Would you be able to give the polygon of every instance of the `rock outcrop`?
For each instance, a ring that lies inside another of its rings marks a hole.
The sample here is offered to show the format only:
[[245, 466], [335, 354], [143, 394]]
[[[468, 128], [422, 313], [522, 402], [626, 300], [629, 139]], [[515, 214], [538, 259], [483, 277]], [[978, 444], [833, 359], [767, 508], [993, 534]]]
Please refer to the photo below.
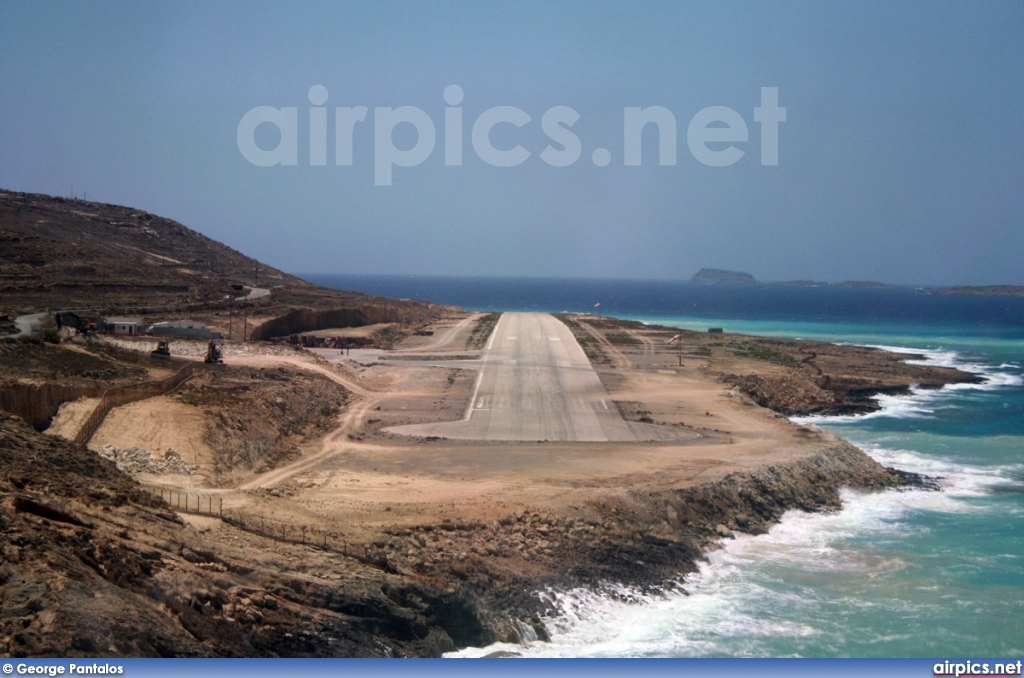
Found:
[[707, 268], [703, 268], [690, 279], [690, 283], [717, 284], [757, 284], [756, 279], [749, 273]]

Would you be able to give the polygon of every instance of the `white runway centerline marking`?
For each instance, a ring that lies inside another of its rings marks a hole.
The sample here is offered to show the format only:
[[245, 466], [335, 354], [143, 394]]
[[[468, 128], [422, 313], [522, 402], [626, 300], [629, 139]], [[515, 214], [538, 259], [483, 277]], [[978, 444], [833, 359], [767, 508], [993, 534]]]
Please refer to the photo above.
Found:
[[[501, 441], [635, 441], [636, 437], [617, 409], [608, 407], [608, 394], [590, 362], [568, 327], [551, 315], [538, 313], [504, 313], [493, 329], [465, 416], [461, 421], [397, 426], [392, 431], [408, 435]], [[512, 341], [518, 337], [525, 337], [523, 342]]]

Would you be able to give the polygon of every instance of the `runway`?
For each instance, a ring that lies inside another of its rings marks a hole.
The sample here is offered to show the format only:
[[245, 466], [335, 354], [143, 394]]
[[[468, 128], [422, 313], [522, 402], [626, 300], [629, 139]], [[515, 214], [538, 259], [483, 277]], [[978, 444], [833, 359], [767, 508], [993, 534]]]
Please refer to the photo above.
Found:
[[611, 400], [580, 345], [567, 327], [551, 315], [538, 313], [504, 313], [494, 329], [484, 354], [482, 366], [465, 417], [461, 421], [393, 427], [392, 432], [408, 435], [499, 441], [636, 441], [635, 437]]

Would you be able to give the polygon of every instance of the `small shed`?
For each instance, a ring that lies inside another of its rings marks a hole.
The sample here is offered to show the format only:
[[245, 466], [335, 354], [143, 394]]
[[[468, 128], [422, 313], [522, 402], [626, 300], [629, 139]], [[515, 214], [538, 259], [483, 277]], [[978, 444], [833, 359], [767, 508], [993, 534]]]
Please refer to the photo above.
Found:
[[124, 317], [109, 317], [105, 319], [106, 332], [121, 336], [135, 336], [139, 334], [139, 327], [142, 323], [142, 318]]

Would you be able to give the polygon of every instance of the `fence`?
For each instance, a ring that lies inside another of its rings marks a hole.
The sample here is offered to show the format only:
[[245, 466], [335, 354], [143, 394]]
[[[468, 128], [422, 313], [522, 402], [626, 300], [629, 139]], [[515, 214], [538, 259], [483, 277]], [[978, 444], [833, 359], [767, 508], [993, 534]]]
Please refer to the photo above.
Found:
[[83, 423], [74, 439], [76, 443], [85, 445], [92, 436], [106, 414], [112, 407], [147, 398], [168, 393], [179, 386], [193, 375], [193, 363], [189, 362], [174, 374], [161, 380], [115, 387], [105, 391], [89, 416]]
[[279, 541], [310, 546], [341, 555], [393, 574], [398, 572], [383, 549], [362, 544], [351, 544], [342, 533], [304, 525], [294, 525], [269, 520], [263, 515], [233, 510], [228, 514], [220, 516], [224, 522], [251, 533]]
[[263, 514], [249, 513], [234, 509], [225, 514], [223, 506], [223, 498], [218, 495], [188, 493], [164, 487], [142, 486], [150, 493], [161, 498], [169, 507], [179, 512], [213, 516], [241, 530], [275, 540], [314, 547], [350, 558], [390, 573], [399, 573], [383, 549], [361, 544], [352, 544], [340, 532], [304, 525], [287, 524], [269, 519]]
[[5, 385], [0, 391], [0, 409], [20, 417], [38, 430], [44, 429], [56, 414], [63, 403], [83, 397], [98, 397], [104, 390], [102, 386], [72, 386], [51, 383], [39, 384], [25, 384], [16, 383]]
[[232, 510], [229, 514], [225, 514], [223, 506], [223, 497], [219, 495], [191, 493], [165, 487], [143, 485], [144, 489], [151, 494], [159, 497], [171, 508], [181, 512], [214, 516], [222, 519], [227, 523], [249, 532], [280, 541], [318, 546], [324, 549], [344, 554], [348, 553], [348, 543], [340, 533], [302, 525], [297, 526], [268, 520], [264, 515]]
[[177, 511], [223, 517], [223, 497], [209, 494], [196, 494], [158, 487], [146, 487], [145, 489], [152, 494], [158, 496], [171, 507]]
[[223, 516], [224, 521], [246, 531], [276, 540], [300, 544], [314, 545], [330, 551], [347, 554], [348, 544], [340, 533], [304, 525], [295, 525], [269, 520], [263, 515], [234, 510], [229, 514]]

